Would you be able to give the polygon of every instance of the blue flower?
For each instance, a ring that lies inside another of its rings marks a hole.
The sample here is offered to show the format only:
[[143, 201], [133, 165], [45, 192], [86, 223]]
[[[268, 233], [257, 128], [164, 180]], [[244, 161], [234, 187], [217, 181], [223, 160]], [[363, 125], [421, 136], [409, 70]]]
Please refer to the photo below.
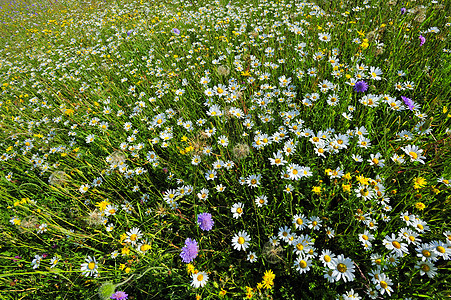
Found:
[[128, 299], [128, 294], [126, 294], [126, 293], [122, 291], [118, 291], [114, 293], [110, 298], [111, 299], [120, 300], [124, 300]]
[[214, 222], [210, 213], [203, 213], [198, 215], [197, 223], [199, 224], [200, 229], [204, 231], [208, 231], [211, 230], [214, 224]]
[[354, 91], [359, 92], [365, 92], [368, 88], [368, 84], [364, 81], [359, 81], [355, 83], [354, 87]]
[[425, 36], [424, 38], [421, 34], [419, 37], [420, 41], [420, 46], [422, 46], [426, 41]]
[[404, 96], [401, 96], [401, 97], [404, 102], [412, 112], [413, 108], [414, 110], [414, 103], [411, 99]]
[[175, 33], [177, 35], [181, 34], [180, 33], [180, 30], [176, 28], [172, 28], [174, 29], [172, 30], [174, 34]]
[[185, 242], [185, 246], [183, 247], [180, 255], [184, 263], [189, 263], [191, 262], [197, 257], [199, 249], [198, 250], [198, 245], [196, 241], [189, 238], [187, 238]]

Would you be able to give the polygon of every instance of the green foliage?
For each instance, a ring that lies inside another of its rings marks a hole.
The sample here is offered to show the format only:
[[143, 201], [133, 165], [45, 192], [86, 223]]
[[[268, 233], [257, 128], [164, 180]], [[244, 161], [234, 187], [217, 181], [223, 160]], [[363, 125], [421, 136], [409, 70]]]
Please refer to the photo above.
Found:
[[[62, 299], [93, 298], [108, 299], [116, 291], [125, 291], [131, 299], [236, 299], [334, 299], [353, 292], [366, 299], [373, 293], [389, 299], [447, 298], [450, 294], [451, 227], [449, 214], [451, 178], [451, 134], [449, 21], [450, 1], [417, 1], [405, 3], [405, 14], [397, 1], [317, 1], [312, 4], [288, 1], [129, 1], [107, 1], [9, 2], [0, 8], [0, 207], [1, 221], [0, 276], [2, 297], [14, 299]], [[209, 212], [214, 223], [211, 230], [199, 226], [198, 215]], [[196, 254], [187, 255], [187, 238], [197, 241]], [[359, 92], [356, 83], [363, 81], [369, 86]]]

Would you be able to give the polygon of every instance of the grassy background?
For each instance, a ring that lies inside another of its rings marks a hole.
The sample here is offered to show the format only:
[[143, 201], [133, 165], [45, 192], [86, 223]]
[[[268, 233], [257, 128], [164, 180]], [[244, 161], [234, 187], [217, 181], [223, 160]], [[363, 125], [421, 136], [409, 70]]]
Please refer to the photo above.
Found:
[[[0, 32], [1, 137], [0, 152], [10, 157], [1, 161], [0, 193], [2, 245], [0, 258], [2, 297], [15, 299], [96, 298], [99, 287], [109, 281], [117, 284], [129, 279], [121, 288], [134, 299], [203, 297], [215, 299], [223, 288], [227, 293], [224, 298], [245, 297], [246, 287], [253, 288], [255, 298], [293, 299], [305, 298], [330, 299], [353, 288], [363, 297], [368, 286], [368, 273], [374, 269], [370, 261], [371, 254], [390, 255], [381, 243], [383, 239], [405, 226], [398, 216], [407, 210], [428, 223], [430, 231], [422, 237], [424, 241], [445, 240], [443, 233], [450, 230], [449, 205], [449, 186], [438, 182], [438, 178], [451, 179], [450, 106], [449, 2], [418, 1], [405, 3], [408, 13], [401, 15], [401, 3], [381, 1], [316, 2], [325, 14], [317, 17], [308, 14], [314, 9], [281, 1], [265, 2], [235, 2], [228, 9], [226, 1], [161, 2], [133, 1], [67, 1], [31, 3], [33, 2], [1, 3]], [[308, 140], [289, 131], [290, 137], [298, 141], [295, 154], [284, 159], [312, 168], [313, 176], [299, 181], [285, 181], [267, 159], [283, 147], [274, 143], [260, 150], [252, 149], [245, 159], [237, 158], [232, 149], [239, 144], [252, 145], [256, 130], [273, 135], [285, 123], [279, 113], [298, 109], [305, 127], [316, 132], [332, 128], [340, 134], [364, 125], [368, 132], [372, 147], [366, 151], [353, 143], [339, 153], [318, 157]], [[316, 259], [310, 273], [300, 274], [292, 267], [295, 257], [291, 248], [283, 242], [279, 249], [267, 245], [268, 238], [290, 223], [296, 213], [320, 217], [324, 224], [335, 230], [336, 236], [330, 240], [323, 231], [304, 231], [314, 238], [318, 254], [324, 249], [350, 257], [365, 275], [350, 283], [329, 284], [324, 278], [322, 264]], [[414, 267], [417, 262], [415, 247], [409, 246], [410, 254], [384, 271], [393, 281], [393, 298], [449, 297], [449, 261], [442, 259], [435, 263], [439, 275], [432, 279], [421, 275]], [[368, 93], [412, 98], [427, 116], [423, 122], [409, 110], [394, 113], [384, 102], [374, 109], [359, 103], [361, 96], [346, 84], [346, 74], [353, 75], [356, 62], [382, 68], [382, 81], [365, 80], [370, 84]], [[248, 131], [239, 119], [227, 116], [213, 118], [206, 114], [204, 87], [199, 83], [208, 68], [211, 82], [208, 86], [229, 85], [232, 77], [244, 88], [239, 99], [231, 104], [220, 98], [213, 98], [223, 108], [237, 107], [252, 116], [256, 126]], [[364, 202], [353, 194], [344, 192], [341, 185], [349, 182], [356, 189], [358, 174], [372, 179], [381, 176], [390, 201], [389, 223], [379, 219], [385, 211], [376, 199]], [[194, 263], [197, 270], [210, 272], [206, 288], [194, 289], [179, 254], [187, 237], [197, 239], [201, 250]], [[294, 99], [278, 103], [276, 97], [264, 110], [254, 101], [264, 82], [276, 86], [281, 75], [291, 78], [296, 90]], [[145, 174], [127, 179], [119, 170], [111, 170], [105, 158], [119, 150], [122, 142], [145, 145], [141, 151], [123, 151], [129, 169], [144, 168]], [[361, 211], [377, 219], [379, 227], [373, 249], [367, 253], [359, 244], [358, 234], [368, 227], [354, 218]], [[176, 114], [163, 126], [173, 128], [173, 138], [167, 148], [151, 141], [164, 130], [152, 124], [153, 117], [171, 108]], [[408, 144], [420, 146], [427, 159], [425, 164], [415, 163], [396, 164], [389, 158]], [[233, 250], [230, 240], [239, 230], [246, 230], [252, 238], [251, 251], [257, 252], [258, 262], [250, 264], [243, 253]], [[140, 228], [151, 247], [144, 256], [122, 240], [122, 235], [134, 227]], [[184, 184], [193, 186], [193, 193], [177, 200], [178, 209], [172, 211], [161, 195], [166, 190], [179, 188]], [[325, 78], [339, 85], [339, 106], [331, 107], [325, 101], [327, 96], [319, 91], [318, 85]], [[237, 165], [230, 171], [221, 168], [213, 184], [203, 176], [216, 159], [231, 160]], [[107, 220], [116, 227], [111, 233], [105, 230], [99, 204], [107, 200], [122, 209]], [[79, 267], [88, 255], [97, 258], [100, 277], [83, 277]], [[213, 231], [203, 233], [196, 224], [197, 213], [212, 212], [215, 223]], [[268, 268], [276, 274], [273, 289], [260, 291], [255, 288]], [[262, 174], [260, 187], [253, 189], [239, 184], [239, 177]], [[207, 145], [213, 146], [213, 156], [203, 156], [200, 166], [191, 165], [192, 156]], [[327, 60], [337, 48], [341, 78], [332, 78], [333, 68]], [[380, 168], [368, 165], [369, 154], [378, 152], [385, 158], [386, 167]], [[286, 26], [270, 27], [287, 16], [287, 22], [301, 26], [306, 34], [297, 35]], [[353, 179], [331, 179], [324, 171], [340, 167]], [[245, 215], [239, 219], [232, 219], [230, 208], [236, 202], [245, 203]], [[321, 93], [321, 100], [310, 107], [301, 104], [305, 93]], [[68, 176], [62, 185], [50, 185], [49, 179], [58, 169]], [[179, 126], [179, 122], [205, 120], [207, 124], [189, 131]], [[230, 69], [230, 75], [222, 76], [212, 60], [225, 55], [220, 64]], [[305, 72], [314, 66], [318, 76], [297, 78], [293, 71], [299, 69]], [[414, 82], [414, 90], [396, 91], [394, 84], [406, 81]], [[307, 57], [302, 60], [292, 48], [305, 41]], [[412, 141], [400, 140], [394, 135], [404, 129], [413, 132]], [[259, 209], [253, 200], [262, 193], [268, 197], [268, 205]], [[356, 108], [351, 122], [341, 116], [350, 104]], [[133, 142], [129, 142], [131, 132], [123, 129], [127, 121], [138, 131]], [[39, 268], [33, 270], [31, 262], [36, 254], [45, 255]], [[413, 179], [424, 177], [427, 183], [422, 189], [413, 189]], [[195, 195], [203, 188], [208, 188], [211, 196], [203, 202]], [[94, 117], [109, 124], [106, 130], [89, 124]], [[159, 155], [159, 166], [155, 165], [146, 158], [149, 150]], [[223, 148], [216, 143], [222, 133], [229, 138], [229, 147]], [[318, 33], [329, 32], [333, 38], [327, 44], [318, 40]], [[207, 138], [200, 132], [211, 127], [218, 129], [213, 138]], [[257, 70], [271, 73], [269, 81], [258, 80]], [[55, 256], [61, 258], [58, 267], [50, 268], [49, 260]], [[255, 56], [263, 65], [251, 69], [251, 56]], [[48, 225], [48, 232], [39, 235], [36, 229], [43, 223]], [[315, 61], [312, 55], [323, 50], [326, 59]], [[258, 115], [272, 115], [275, 121], [264, 123]], [[356, 164], [351, 154], [363, 155], [364, 163]], [[227, 187], [224, 193], [216, 192], [214, 186], [220, 183]], [[264, 56], [267, 47], [275, 48], [274, 57]], [[289, 194], [282, 192], [289, 182], [295, 190]], [[99, 176], [103, 185], [94, 188], [91, 183]], [[120, 207], [128, 203], [134, 208], [130, 214]], [[264, 67], [265, 62], [279, 63], [279, 68]], [[91, 185], [87, 193], [78, 191], [83, 184]], [[426, 44], [419, 46], [419, 34], [426, 36]], [[320, 196], [311, 191], [316, 186], [323, 187]], [[13, 216], [21, 220], [21, 225], [10, 224]], [[420, 211], [414, 207], [418, 201], [427, 207]], [[95, 134], [93, 143], [86, 143], [86, 136]], [[431, 27], [438, 27], [439, 33], [425, 32]], [[109, 256], [114, 250], [120, 253], [115, 260]], [[407, 73], [405, 77], [397, 76], [398, 69]], [[186, 90], [177, 100], [176, 90]], [[240, 33], [240, 27], [245, 21], [248, 26]], [[174, 34], [172, 28], [179, 28], [181, 35]], [[420, 134], [430, 127], [432, 134]], [[249, 83], [249, 75], [255, 77], [255, 82]], [[35, 146], [26, 150], [27, 141]], [[243, 70], [235, 69], [239, 60]], [[286, 38], [283, 44], [276, 36]], [[274, 38], [262, 37], [272, 33]]]

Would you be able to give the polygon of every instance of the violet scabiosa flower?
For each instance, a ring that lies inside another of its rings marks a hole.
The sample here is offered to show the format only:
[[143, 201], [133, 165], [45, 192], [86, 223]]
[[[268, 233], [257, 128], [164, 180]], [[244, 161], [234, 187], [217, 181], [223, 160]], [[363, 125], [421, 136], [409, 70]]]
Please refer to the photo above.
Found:
[[185, 246], [183, 247], [180, 255], [184, 263], [189, 263], [191, 262], [197, 257], [198, 253], [198, 245], [196, 241], [189, 238], [187, 238], [185, 242]]
[[354, 91], [359, 92], [365, 92], [368, 88], [368, 84], [364, 81], [357, 81], [354, 86]]
[[401, 9], [401, 13], [402, 15], [406, 13], [406, 8], [404, 7], [402, 8]]
[[421, 34], [419, 37], [420, 41], [420, 46], [424, 45], [425, 41], [426, 41], [425, 36], [424, 38]]
[[174, 29], [172, 30], [174, 34], [175, 33], [177, 35], [181, 34], [180, 33], [180, 30], [176, 28], [172, 28]]
[[412, 111], [414, 107], [414, 103], [411, 99], [404, 96], [401, 96], [402, 100], [404, 101], [405, 105], [407, 105], [410, 110]]
[[110, 298], [111, 299], [120, 300], [124, 300], [128, 299], [128, 294], [126, 294], [126, 293], [122, 291], [118, 291], [114, 293]]
[[198, 215], [197, 223], [199, 224], [200, 229], [204, 231], [208, 231], [212, 229], [214, 224], [214, 222], [210, 213], [203, 213]]

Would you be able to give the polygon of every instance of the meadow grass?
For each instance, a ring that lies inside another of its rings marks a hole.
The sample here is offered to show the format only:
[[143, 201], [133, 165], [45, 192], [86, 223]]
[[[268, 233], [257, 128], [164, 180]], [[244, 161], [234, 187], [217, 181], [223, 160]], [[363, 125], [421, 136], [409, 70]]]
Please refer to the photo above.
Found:
[[0, 297], [7, 299], [127, 299], [164, 299], [443, 299], [451, 296], [451, 219], [449, 214], [451, 178], [451, 74], [449, 1], [288, 1], [117, 1], [11, 1], [0, 4], [0, 172], [1, 242], [0, 255]]

